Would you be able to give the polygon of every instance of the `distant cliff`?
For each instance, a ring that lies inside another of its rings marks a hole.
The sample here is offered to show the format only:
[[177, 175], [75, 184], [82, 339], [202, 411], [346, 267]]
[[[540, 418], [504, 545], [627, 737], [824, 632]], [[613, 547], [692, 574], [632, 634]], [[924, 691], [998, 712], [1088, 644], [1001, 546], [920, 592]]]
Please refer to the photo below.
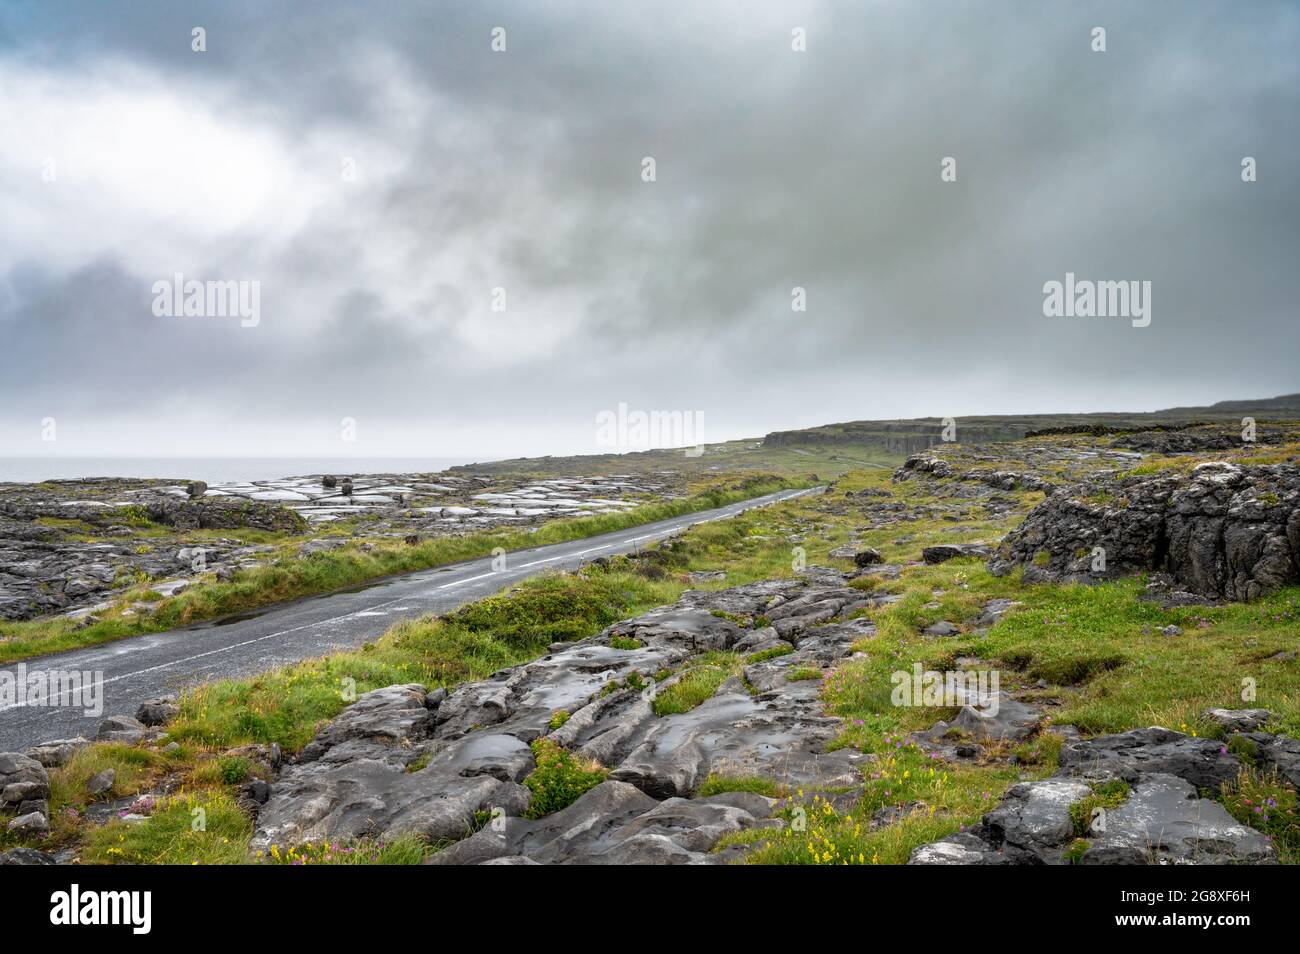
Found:
[[[1020, 439], [1031, 432], [1062, 432], [1086, 429], [1096, 432], [1161, 425], [1185, 425], [1190, 423], [1235, 420], [1248, 416], [1261, 420], [1300, 420], [1300, 393], [1266, 399], [1222, 401], [1210, 406], [1173, 408], [1149, 412], [1123, 412], [959, 417], [955, 420], [957, 441], [964, 443], [986, 443]], [[882, 449], [890, 453], [909, 455], [941, 442], [944, 421], [938, 417], [898, 420], [860, 421], [823, 425], [806, 429], [771, 432], [762, 440], [765, 447], [780, 447], [848, 444]]]

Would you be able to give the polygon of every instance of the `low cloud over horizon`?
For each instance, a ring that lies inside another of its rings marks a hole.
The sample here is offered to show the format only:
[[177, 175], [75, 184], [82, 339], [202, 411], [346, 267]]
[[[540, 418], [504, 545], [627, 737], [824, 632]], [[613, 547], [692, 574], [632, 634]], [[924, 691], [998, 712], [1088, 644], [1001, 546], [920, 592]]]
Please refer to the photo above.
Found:
[[[8, 3], [0, 19], [0, 455], [367, 455], [488, 457], [599, 452], [596, 416], [617, 406], [698, 414], [707, 442], [862, 418], [1141, 410], [1299, 392], [1300, 8], [1290, 3], [858, 3], [601, 5], [588, 3], [199, 3], [133, 2]], [[1151, 282], [1149, 326], [1114, 317], [1045, 317], [1043, 285], [1072, 273], [1081, 280]], [[257, 319], [158, 315], [156, 284], [185, 280], [258, 283]], [[793, 288], [806, 290], [806, 311], [791, 310]], [[944, 157], [955, 158], [955, 181], [940, 177]], [[792, 30], [804, 30], [806, 50], [792, 50]]]

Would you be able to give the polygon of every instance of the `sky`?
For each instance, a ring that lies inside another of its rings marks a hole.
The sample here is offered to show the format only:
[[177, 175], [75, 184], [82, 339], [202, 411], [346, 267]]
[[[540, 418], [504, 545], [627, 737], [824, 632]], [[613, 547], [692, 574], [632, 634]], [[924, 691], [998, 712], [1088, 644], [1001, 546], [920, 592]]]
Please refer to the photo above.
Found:
[[[1300, 5], [1292, 2], [803, 2], [514, 3], [14, 2], [0, 4], [0, 455], [368, 455], [493, 457], [610, 451], [600, 415], [657, 411], [690, 416], [695, 444], [851, 419], [1149, 409], [1300, 392]], [[1047, 317], [1044, 285], [1076, 279], [1149, 283], [1149, 325], [1114, 317]], [[185, 282], [239, 282], [249, 307], [235, 315], [165, 313], [176, 274]]]

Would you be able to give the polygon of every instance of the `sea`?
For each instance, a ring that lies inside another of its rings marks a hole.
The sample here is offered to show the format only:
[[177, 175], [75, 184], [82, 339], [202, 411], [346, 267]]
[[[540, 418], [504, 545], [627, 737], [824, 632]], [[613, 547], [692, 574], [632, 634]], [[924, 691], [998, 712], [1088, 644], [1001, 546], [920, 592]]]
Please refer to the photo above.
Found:
[[371, 474], [436, 472], [455, 466], [501, 458], [409, 457], [215, 457], [198, 458], [172, 457], [0, 457], [0, 482], [32, 483], [46, 480], [97, 477], [119, 477], [197, 479], [211, 484], [267, 480], [314, 474], [333, 474], [339, 476]]

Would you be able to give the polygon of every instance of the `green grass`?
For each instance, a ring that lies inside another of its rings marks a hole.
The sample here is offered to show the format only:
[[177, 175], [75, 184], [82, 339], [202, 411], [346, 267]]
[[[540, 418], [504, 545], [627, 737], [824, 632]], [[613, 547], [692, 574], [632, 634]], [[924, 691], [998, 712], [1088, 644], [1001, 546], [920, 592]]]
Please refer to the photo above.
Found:
[[726, 679], [743, 672], [744, 660], [737, 653], [719, 651], [704, 654], [691, 661], [687, 669], [677, 681], [660, 692], [654, 700], [653, 708], [656, 715], [663, 716], [688, 712], [712, 697]]
[[180, 717], [167, 728], [171, 739], [206, 746], [231, 746], [246, 742], [275, 742], [294, 752], [308, 742], [318, 727], [348, 705], [344, 690], [354, 688], [357, 694], [397, 683], [417, 682], [432, 687], [483, 678], [504, 667], [524, 662], [543, 654], [550, 642], [592, 636], [610, 623], [672, 599], [676, 587], [631, 573], [590, 567], [580, 575], [548, 574], [528, 579], [506, 594], [491, 597], [444, 618], [429, 617], [398, 623], [376, 642], [358, 650], [314, 659], [244, 679], [215, 682], [198, 688], [182, 697]]
[[822, 678], [823, 674], [823, 670], [817, 667], [809, 666], [791, 668], [786, 674], [786, 678], [788, 682], [816, 680]]
[[217, 790], [204, 790], [167, 799], [153, 814], [138, 823], [116, 820], [88, 831], [82, 849], [82, 861], [93, 864], [238, 864], [247, 861], [246, 845], [251, 835], [251, 820], [237, 807], [230, 794]]
[[0, 663], [166, 630], [287, 600], [338, 590], [388, 576], [486, 556], [498, 547], [511, 551], [588, 537], [721, 506], [795, 486], [807, 486], [809, 482], [757, 476], [724, 482], [687, 498], [646, 504], [623, 512], [552, 521], [532, 531], [501, 529], [452, 537], [437, 537], [412, 546], [388, 540], [378, 542], [360, 541], [338, 549], [298, 557], [285, 548], [282, 556], [266, 565], [237, 572], [233, 579], [223, 582], [210, 578], [195, 584], [176, 596], [160, 601], [152, 612], [125, 616], [121, 610], [144, 595], [145, 589], [130, 594], [99, 621], [87, 626], [60, 617], [0, 625]]
[[309, 842], [282, 850], [275, 846], [268, 852], [257, 852], [254, 859], [266, 864], [299, 866], [312, 865], [342, 866], [347, 865], [419, 865], [432, 851], [431, 847], [417, 836], [405, 835], [388, 841], [363, 839], [351, 842]]
[[[751, 861], [777, 863], [904, 863], [913, 849], [975, 824], [1017, 781], [1046, 777], [1055, 770], [1062, 738], [1052, 733], [988, 748], [986, 761], [946, 764], [907, 740], [910, 733], [953, 715], [950, 710], [892, 705], [890, 674], [917, 662], [934, 669], [956, 668], [958, 657], [975, 657], [1019, 697], [1051, 700], [1051, 719], [1095, 734], [1158, 724], [1204, 736], [1220, 732], [1200, 719], [1205, 707], [1261, 706], [1276, 713], [1271, 730], [1300, 730], [1300, 676], [1294, 664], [1269, 658], [1295, 646], [1300, 624], [1300, 587], [1252, 603], [1166, 610], [1140, 599], [1146, 582], [1138, 577], [1093, 587], [1024, 584], [1018, 573], [995, 579], [977, 559], [905, 568], [900, 579], [863, 578], [864, 589], [902, 596], [899, 602], [867, 612], [877, 632], [854, 645], [855, 655], [825, 672], [804, 666], [789, 675], [819, 677], [827, 712], [844, 720], [834, 747], [853, 747], [869, 755], [862, 793], [848, 808], [815, 792], [781, 791], [772, 779], [710, 776], [700, 795], [746, 790], [781, 799], [785, 830], [755, 829], [728, 836], [721, 844], [749, 844]], [[672, 601], [692, 584], [690, 571], [725, 569], [727, 583], [705, 584], [706, 589], [793, 575], [793, 547], [802, 547], [807, 562], [848, 566], [827, 556], [856, 529], [858, 546], [876, 546], [889, 562], [913, 562], [930, 543], [999, 538], [1042, 494], [1012, 493], [1018, 512], [993, 520], [976, 504], [935, 496], [925, 480], [892, 486], [884, 472], [847, 474], [828, 498], [807, 498], [697, 527], [638, 558], [618, 557], [575, 575], [544, 575], [446, 618], [402, 622], [371, 646], [243, 680], [211, 685], [183, 699], [181, 719], [168, 729], [189, 751], [274, 740], [293, 752], [345, 705], [340, 687], [354, 679], [358, 692], [403, 681], [450, 686], [541, 655], [552, 641], [589, 637], [610, 623]], [[1284, 862], [1297, 854], [1294, 789], [1252, 770], [1221, 796], [1231, 813], [1272, 837]], [[785, 647], [757, 654], [711, 653], [696, 658], [663, 690], [654, 703], [659, 716], [691, 711], [748, 664], [790, 653]], [[530, 780], [537, 815], [559, 810], [601, 780], [604, 771], [545, 742]], [[917, 518], [872, 531], [840, 492], [881, 487], [914, 510]], [[993, 597], [1010, 597], [1020, 603], [983, 635], [969, 625]], [[205, 758], [194, 776], [224, 791], [229, 786], [219, 758]], [[920, 630], [942, 618], [967, 626], [962, 636], [940, 640], [923, 637]], [[959, 524], [926, 509], [940, 502], [967, 507]], [[131, 786], [152, 779], [165, 765], [140, 766]], [[1224, 742], [1249, 763], [1251, 754], [1240, 740]], [[1082, 838], [1065, 853], [1076, 860], [1088, 846]], [[1255, 698], [1241, 698], [1245, 680], [1254, 680]], [[1172, 622], [1184, 632], [1170, 638], [1161, 631]], [[887, 810], [891, 823], [873, 824], [873, 815]], [[383, 859], [383, 851], [367, 845], [356, 850]], [[1118, 793], [1103, 789], [1094, 799], [1118, 798]], [[561, 725], [568, 714], [555, 712], [551, 725]]]
[[525, 817], [537, 819], [567, 807], [608, 776], [608, 770], [596, 763], [583, 760], [562, 748], [550, 739], [544, 737], [533, 741], [532, 746], [537, 768], [523, 782], [532, 794]]
[[1269, 837], [1278, 853], [1280, 861], [1285, 864], [1300, 864], [1300, 811], [1296, 790], [1275, 772], [1263, 773], [1247, 767], [1240, 774], [1237, 780], [1224, 786], [1220, 799], [1230, 814], [1240, 822], [1256, 829]]
[[735, 792], [752, 793], [771, 798], [781, 798], [787, 794], [785, 788], [771, 779], [754, 776], [710, 775], [705, 779], [694, 797], [705, 798], [719, 794]]

